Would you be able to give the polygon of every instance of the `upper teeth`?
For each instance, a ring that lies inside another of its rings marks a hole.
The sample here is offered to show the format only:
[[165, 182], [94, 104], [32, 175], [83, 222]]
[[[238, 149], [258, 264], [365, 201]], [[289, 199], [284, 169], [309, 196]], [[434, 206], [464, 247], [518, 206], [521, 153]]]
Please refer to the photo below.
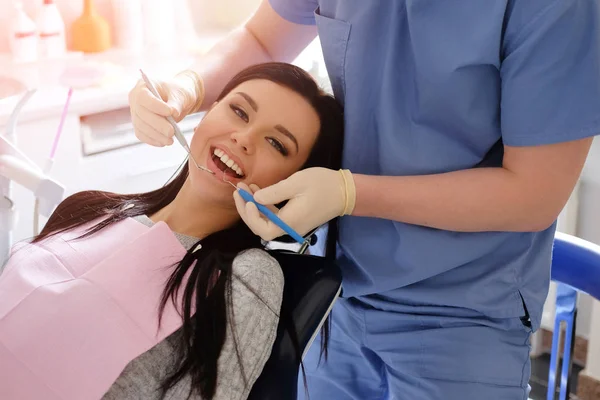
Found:
[[239, 176], [243, 176], [243, 170], [231, 159], [223, 151], [219, 149], [215, 149], [214, 152], [215, 155], [220, 158], [221, 161], [225, 164], [231, 169], [236, 172]]

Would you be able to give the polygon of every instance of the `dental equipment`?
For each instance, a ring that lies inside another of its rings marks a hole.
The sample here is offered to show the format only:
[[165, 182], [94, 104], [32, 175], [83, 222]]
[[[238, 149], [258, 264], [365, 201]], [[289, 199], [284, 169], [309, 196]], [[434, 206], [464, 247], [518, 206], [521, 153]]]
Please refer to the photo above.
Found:
[[300, 254], [304, 253], [308, 246], [310, 246], [310, 240], [303, 237], [297, 232], [282, 220], [272, 211], [267, 207], [259, 203], [254, 199], [253, 195], [237, 186], [223, 177], [223, 181], [228, 183], [237, 190], [241, 197], [247, 202], [251, 202], [255, 204], [259, 211], [301, 245], [299, 252]]
[[[12, 198], [12, 182], [0, 172], [0, 266], [4, 261], [12, 243], [12, 228], [16, 223], [17, 215]], [[16, 125], [19, 113], [29, 99], [36, 91], [34, 88], [26, 91], [16, 105], [7, 122], [5, 137], [8, 142], [16, 143]]]
[[46, 173], [13, 145], [16, 140], [16, 124], [20, 111], [36, 90], [26, 92], [14, 109], [9, 119], [5, 136], [0, 136], [0, 266], [9, 256], [12, 243], [12, 231], [17, 222], [17, 215], [13, 200], [11, 187], [13, 181], [33, 192], [35, 197], [39, 199], [39, 213], [45, 216], [50, 216], [55, 206], [63, 199], [64, 187], [54, 180], [48, 177]]
[[[43, 170], [44, 174], [48, 175], [54, 163], [54, 158], [58, 144], [61, 135], [68, 110], [73, 92], [73, 88], [69, 88], [66, 101], [62, 111], [61, 117], [57, 131], [55, 135], [52, 147], [50, 153]], [[39, 198], [36, 197], [34, 205], [33, 226], [33, 230], [34, 236], [38, 236], [39, 232]]]
[[[169, 116], [165, 119], [171, 124], [174, 129], [174, 135], [178, 141], [187, 153], [194, 163], [197, 168], [209, 173], [214, 174], [211, 170], [206, 167], [199, 165], [196, 161], [192, 154], [191, 150], [177, 123], [172, 116]], [[156, 88], [144, 72], [140, 69], [141, 76], [149, 90], [151, 91], [153, 95], [159, 99], [162, 99]]]

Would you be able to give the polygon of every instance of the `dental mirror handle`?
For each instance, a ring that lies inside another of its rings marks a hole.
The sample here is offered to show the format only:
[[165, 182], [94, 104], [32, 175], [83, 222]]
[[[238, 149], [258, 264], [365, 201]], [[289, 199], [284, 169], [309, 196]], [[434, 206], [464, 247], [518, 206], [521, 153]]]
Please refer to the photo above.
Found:
[[260, 212], [279, 227], [287, 234], [300, 244], [305, 245], [308, 241], [305, 239], [282, 220], [274, 213], [270, 209], [263, 205], [256, 202], [253, 196], [248, 192], [238, 187], [237, 189], [241, 196], [245, 201], [254, 203], [257, 207]]
[[[174, 130], [174, 135], [178, 141], [189, 154], [192, 154], [188, 144], [183, 135], [179, 129], [177, 124], [175, 120], [174, 120], [172, 116], [167, 116], [166, 118], [169, 123], [173, 126]], [[140, 69], [141, 76], [149, 90], [153, 93], [153, 95], [159, 99], [162, 99], [156, 88], [144, 72]]]

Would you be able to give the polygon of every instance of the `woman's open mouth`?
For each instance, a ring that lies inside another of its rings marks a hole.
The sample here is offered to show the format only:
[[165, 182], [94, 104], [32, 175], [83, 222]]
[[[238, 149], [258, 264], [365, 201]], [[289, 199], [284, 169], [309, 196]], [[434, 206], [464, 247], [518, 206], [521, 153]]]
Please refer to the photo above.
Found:
[[236, 179], [243, 179], [245, 176], [244, 172], [240, 166], [235, 162], [223, 151], [217, 148], [211, 148], [212, 152], [211, 156], [212, 160], [218, 169], [226, 175]]

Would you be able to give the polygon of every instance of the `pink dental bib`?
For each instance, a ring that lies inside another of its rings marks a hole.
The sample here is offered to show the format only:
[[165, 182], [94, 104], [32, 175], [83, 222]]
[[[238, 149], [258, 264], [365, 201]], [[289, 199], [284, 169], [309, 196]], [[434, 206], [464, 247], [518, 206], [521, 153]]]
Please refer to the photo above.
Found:
[[88, 226], [46, 240], [36, 244], [20, 244], [13, 254], [0, 278], [0, 400], [97, 400], [106, 392], [128, 363], [154, 346], [181, 327], [181, 319], [171, 302], [167, 303], [159, 331], [158, 326], [158, 307], [162, 293], [173, 266], [183, 258], [185, 250], [166, 224], [158, 223], [150, 228], [131, 219], [126, 219], [82, 240], [70, 240], [80, 235]]

